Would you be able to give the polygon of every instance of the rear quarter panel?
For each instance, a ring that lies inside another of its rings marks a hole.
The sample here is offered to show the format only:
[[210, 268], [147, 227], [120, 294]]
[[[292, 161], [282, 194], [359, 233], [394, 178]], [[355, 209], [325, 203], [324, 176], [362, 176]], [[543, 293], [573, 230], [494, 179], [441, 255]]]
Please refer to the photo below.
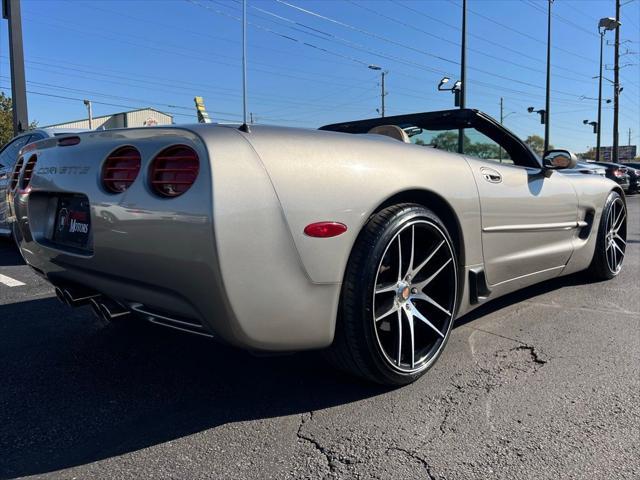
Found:
[[[350, 252], [359, 233], [373, 212], [389, 198], [400, 192], [411, 190], [429, 191], [442, 197], [455, 212], [463, 235], [466, 264], [471, 265], [483, 262], [480, 240], [480, 216], [477, 190], [469, 167], [464, 158], [426, 147], [404, 143], [379, 135], [355, 135], [332, 132], [296, 130], [292, 136], [284, 129], [274, 127], [261, 129], [244, 135], [254, 148], [270, 176], [297, 248], [309, 277], [315, 283], [341, 283]], [[348, 225], [348, 231], [340, 236], [326, 239], [310, 238], [303, 233], [305, 226], [316, 221], [337, 221]]]

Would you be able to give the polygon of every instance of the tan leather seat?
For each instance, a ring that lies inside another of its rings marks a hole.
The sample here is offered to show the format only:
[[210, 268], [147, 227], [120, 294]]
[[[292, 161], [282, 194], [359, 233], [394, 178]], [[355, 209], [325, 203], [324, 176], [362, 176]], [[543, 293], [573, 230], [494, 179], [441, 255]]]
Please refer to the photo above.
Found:
[[411, 143], [408, 135], [399, 127], [395, 125], [381, 125], [375, 127], [368, 131], [369, 134], [375, 134], [384, 135], [403, 142], [406, 143]]

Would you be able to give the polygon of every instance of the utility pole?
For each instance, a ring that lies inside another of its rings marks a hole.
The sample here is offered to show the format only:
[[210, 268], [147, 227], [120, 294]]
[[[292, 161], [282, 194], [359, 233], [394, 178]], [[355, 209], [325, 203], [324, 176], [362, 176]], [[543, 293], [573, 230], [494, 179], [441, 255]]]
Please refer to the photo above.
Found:
[[247, 114], [248, 110], [247, 97], [247, 0], [243, 0], [242, 3], [242, 85], [243, 107], [243, 123], [238, 129], [246, 133], [250, 133], [250, 128], [247, 122]]
[[630, 127], [628, 130], [628, 146], [631, 146], [631, 135], [632, 131]]
[[385, 98], [386, 94], [385, 89], [385, 76], [387, 72], [383, 70], [381, 73], [381, 117], [385, 117]]
[[[460, 109], [466, 108], [466, 15], [467, 9], [466, 0], [463, 0], [462, 9], [462, 29], [461, 52], [461, 63], [460, 86], [459, 97]], [[464, 153], [464, 129], [459, 129], [458, 136], [458, 153]]]
[[[502, 126], [503, 122], [503, 97], [500, 97], [500, 123]], [[500, 144], [499, 149], [499, 162], [502, 163], [502, 147]]]
[[[602, 81], [603, 77], [602, 73], [603, 67], [603, 50], [604, 38], [607, 30], [617, 29], [619, 25], [616, 19], [609, 17], [604, 17], [599, 20], [598, 27], [598, 31], [600, 35], [600, 48], [599, 83], [598, 106], [597, 123], [598, 125], [596, 150], [595, 157], [596, 162], [600, 160], [601, 139], [601, 128], [602, 124], [601, 122], [602, 100]], [[610, 103], [610, 100], [606, 101]]]
[[602, 102], [602, 80], [603, 58], [603, 45], [606, 29], [602, 29], [600, 32], [600, 54], [599, 77], [599, 83], [598, 106], [597, 118], [598, 128], [595, 157], [595, 161], [598, 162], [600, 161], [601, 135], [601, 124]]
[[8, 20], [11, 77], [13, 122], [14, 136], [28, 129], [28, 120], [26, 88], [21, 19], [20, 0], [2, 0], [2, 8], [3, 18]]
[[619, 56], [620, 34], [620, 0], [616, 0], [616, 15], [617, 27], [615, 31], [614, 58], [614, 108], [613, 131], [613, 139], [612, 162], [617, 163], [618, 161], [618, 139], [619, 137], [618, 132], [619, 124], [618, 126], [619, 108]]
[[381, 109], [376, 109], [381, 115], [381, 117], [385, 117], [385, 96], [388, 94], [385, 90], [385, 77], [389, 72], [385, 70], [380, 66], [373, 64], [369, 64], [368, 68], [374, 71], [381, 71]]
[[92, 111], [92, 102], [89, 100], [84, 99], [86, 100], [83, 100], [84, 105], [87, 107], [88, 113], [88, 117], [89, 129], [92, 130], [93, 128], [92, 122], [93, 118]]
[[546, 83], [545, 121], [544, 146], [544, 152], [546, 153], [549, 147], [550, 116], [550, 89], [551, 47], [551, 11], [553, 0], [548, 0], [548, 19], [547, 52], [547, 60]]

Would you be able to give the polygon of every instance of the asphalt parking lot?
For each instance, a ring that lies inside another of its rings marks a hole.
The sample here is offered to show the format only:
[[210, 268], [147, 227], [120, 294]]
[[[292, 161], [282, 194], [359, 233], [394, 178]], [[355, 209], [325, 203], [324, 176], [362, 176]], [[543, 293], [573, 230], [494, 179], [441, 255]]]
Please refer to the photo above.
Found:
[[0, 283], [0, 477], [93, 478], [235, 478], [527, 479], [640, 478], [640, 194], [629, 198], [629, 233], [624, 271], [615, 280], [595, 284], [578, 275], [558, 279], [502, 298], [459, 320], [440, 362], [416, 384], [394, 391], [370, 385], [331, 370], [316, 353], [260, 358], [199, 338], [149, 325], [106, 325], [94, 318], [88, 309], [72, 310], [57, 303], [51, 288], [24, 266], [18, 253], [7, 241], [0, 242], [0, 274], [25, 285]]

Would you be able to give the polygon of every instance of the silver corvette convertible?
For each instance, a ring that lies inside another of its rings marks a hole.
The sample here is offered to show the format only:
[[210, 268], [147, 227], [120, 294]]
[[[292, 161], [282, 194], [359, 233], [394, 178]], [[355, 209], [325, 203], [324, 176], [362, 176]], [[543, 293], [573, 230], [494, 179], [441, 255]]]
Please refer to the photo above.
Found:
[[[473, 110], [452, 110], [347, 122], [310, 130], [261, 126], [246, 128], [210, 124], [91, 132], [43, 140], [21, 151], [9, 192], [11, 220], [25, 262], [54, 285], [59, 299], [72, 306], [88, 304], [103, 318], [122, 321], [135, 317], [193, 333], [211, 336], [255, 352], [325, 349], [329, 359], [342, 368], [377, 382], [399, 386], [415, 380], [437, 361], [449, 337], [454, 320], [484, 302], [534, 283], [584, 270], [598, 279], [612, 278], [621, 271], [626, 243], [626, 202], [620, 186], [598, 175], [566, 175], [561, 170], [575, 168], [575, 158], [567, 151], [555, 149], [540, 159], [517, 137], [484, 113]], [[465, 155], [455, 153], [462, 141]]]

